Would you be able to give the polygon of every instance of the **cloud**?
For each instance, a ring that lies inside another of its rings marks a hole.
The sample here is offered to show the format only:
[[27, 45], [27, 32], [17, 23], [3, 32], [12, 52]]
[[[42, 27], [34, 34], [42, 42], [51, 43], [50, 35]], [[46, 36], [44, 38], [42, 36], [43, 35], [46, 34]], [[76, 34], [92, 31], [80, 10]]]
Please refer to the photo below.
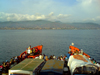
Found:
[[100, 20], [100, 16], [95, 17]]
[[54, 12], [52, 12], [48, 15], [51, 16], [55, 15], [54, 14]]
[[79, 2], [78, 6], [81, 7], [82, 10], [87, 13], [91, 14], [95, 14], [100, 13], [100, 12], [99, 8], [100, 4], [99, 0], [76, 0]]
[[[9, 5], [4, 6], [4, 5], [2, 2], [0, 13], [0, 21], [16, 21], [29, 20], [33, 20], [44, 19], [52, 21], [56, 21], [59, 20], [57, 21], [68, 22], [76, 22], [91, 21], [95, 21], [95, 22], [100, 19], [95, 17], [100, 16], [100, 9], [99, 11], [100, 4], [100, 0], [61, 0], [63, 1], [57, 0], [20, 0], [15, 2], [14, 0], [12, 4], [12, 0], [10, 0], [9, 3]], [[17, 4], [18, 4], [20, 5], [16, 6]], [[7, 1], [6, 4], [8, 4]], [[15, 5], [15, 7], [13, 7], [14, 5]], [[7, 13], [4, 13], [5, 12]]]
[[68, 14], [60, 14], [59, 13], [58, 18], [67, 18], [72, 15], [69, 14], [67, 15]]
[[95, 22], [97, 20], [94, 18], [88, 18], [83, 20], [85, 22]]
[[39, 15], [41, 16], [34, 15], [22, 14], [11, 13], [7, 14], [9, 13], [0, 12], [0, 17], [1, 15], [0, 20], [1, 21], [19, 21], [28, 20], [32, 20], [45, 19], [45, 16], [43, 15]]
[[83, 19], [83, 22], [92, 22], [100, 24], [100, 16], [97, 16], [93, 18], [89, 18]]
[[52, 12], [47, 15], [42, 15], [38, 13], [34, 15], [24, 14], [8, 13], [0, 12], [0, 21], [18, 21], [31, 20], [36, 20], [43, 19], [41, 20], [47, 19], [45, 20], [55, 21], [59, 19], [57, 18], [66, 18], [70, 16], [71, 15], [64, 14], [60, 14], [56, 16], [55, 14], [54, 16], [54, 12]]

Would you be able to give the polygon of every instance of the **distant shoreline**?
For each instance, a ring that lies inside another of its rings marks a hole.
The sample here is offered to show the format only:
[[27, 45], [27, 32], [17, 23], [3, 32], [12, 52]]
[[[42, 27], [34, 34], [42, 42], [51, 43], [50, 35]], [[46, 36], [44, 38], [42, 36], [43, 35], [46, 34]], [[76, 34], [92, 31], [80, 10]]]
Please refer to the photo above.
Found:
[[20, 28], [15, 28], [3, 27], [5, 28], [0, 28], [0, 30], [100, 30], [100, 28], [26, 28], [18, 27]]
[[95, 23], [69, 23], [55, 22], [43, 20], [37, 20], [35, 21], [25, 21], [11, 22], [12, 21], [4, 22], [0, 22], [0, 30], [81, 30], [79, 29], [83, 30], [98, 29], [100, 29], [100, 25]]

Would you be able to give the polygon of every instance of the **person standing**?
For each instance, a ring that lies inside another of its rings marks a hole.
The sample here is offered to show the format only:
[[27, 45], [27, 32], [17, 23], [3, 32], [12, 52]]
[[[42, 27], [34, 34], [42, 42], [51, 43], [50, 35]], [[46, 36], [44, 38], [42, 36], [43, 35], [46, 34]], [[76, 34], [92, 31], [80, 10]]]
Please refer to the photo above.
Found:
[[28, 48], [28, 54], [30, 54], [31, 50], [31, 44]]
[[70, 52], [68, 52], [67, 56], [68, 60], [70, 56]]

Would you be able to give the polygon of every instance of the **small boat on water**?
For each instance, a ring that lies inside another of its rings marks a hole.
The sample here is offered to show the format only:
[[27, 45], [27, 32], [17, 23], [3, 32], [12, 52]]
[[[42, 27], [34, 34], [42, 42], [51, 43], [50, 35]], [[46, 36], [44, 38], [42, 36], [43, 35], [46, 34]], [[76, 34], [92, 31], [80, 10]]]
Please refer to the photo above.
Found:
[[[99, 75], [100, 64], [97, 63], [92, 60], [90, 56], [78, 48], [72, 45], [69, 46], [69, 50], [68, 55], [70, 56], [65, 56], [61, 59], [51, 57], [51, 58], [47, 60], [45, 58], [47, 57], [42, 57], [41, 54], [42, 56], [42, 51], [43, 45], [39, 45], [34, 47], [29, 46], [29, 48], [28, 48], [18, 56], [18, 57], [13, 63], [11, 62], [9, 63], [10, 67], [6, 69], [5, 67], [1, 65], [0, 69], [1, 71], [0, 75]], [[7, 62], [6, 64], [8, 65]], [[14, 66], [11, 66], [12, 65]]]

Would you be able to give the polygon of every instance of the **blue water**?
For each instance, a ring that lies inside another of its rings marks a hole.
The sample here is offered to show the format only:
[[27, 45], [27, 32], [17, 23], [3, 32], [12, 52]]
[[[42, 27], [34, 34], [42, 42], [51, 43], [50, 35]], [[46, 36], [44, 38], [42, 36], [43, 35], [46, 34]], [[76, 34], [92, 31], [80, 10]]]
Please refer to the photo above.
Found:
[[97, 61], [99, 61], [100, 63], [100, 56], [99, 58], [100, 52], [100, 30], [0, 30], [0, 63], [6, 60], [10, 60], [11, 57], [12, 59], [12, 57], [20, 55], [20, 53], [21, 53], [26, 50], [26, 49], [30, 44], [32, 47], [43, 44], [43, 53], [49, 56], [52, 55], [60, 56], [61, 55], [67, 54], [67, 53], [69, 49], [69, 45], [73, 42], [77, 48], [83, 49], [84, 52], [88, 54]]

